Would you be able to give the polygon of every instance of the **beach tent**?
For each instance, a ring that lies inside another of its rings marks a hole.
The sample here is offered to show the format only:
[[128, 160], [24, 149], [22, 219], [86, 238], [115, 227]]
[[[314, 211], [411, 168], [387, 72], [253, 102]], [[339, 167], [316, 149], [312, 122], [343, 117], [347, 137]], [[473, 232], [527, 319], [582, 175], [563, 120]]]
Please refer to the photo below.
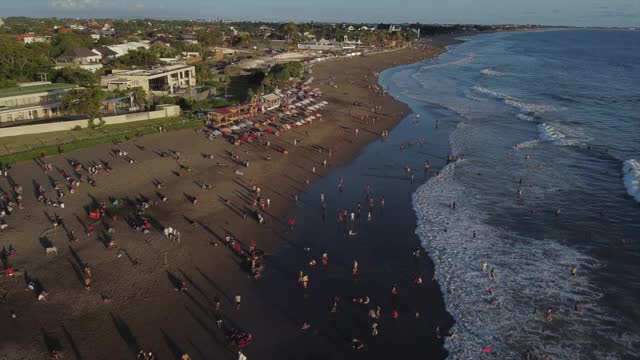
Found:
[[238, 140], [241, 141], [245, 142], [249, 142], [249, 137], [245, 136], [240, 137]]
[[96, 220], [100, 219], [100, 212], [96, 210], [90, 212], [89, 215], [90, 218]]
[[212, 132], [213, 136], [221, 136], [223, 133], [221, 131], [215, 130]]
[[230, 128], [230, 129], [234, 131], [236, 130], [240, 130], [240, 127], [235, 125]]
[[224, 134], [225, 134], [229, 135], [228, 134], [232, 133], [232, 130], [226, 127], [221, 129], [220, 128], [220, 132]]

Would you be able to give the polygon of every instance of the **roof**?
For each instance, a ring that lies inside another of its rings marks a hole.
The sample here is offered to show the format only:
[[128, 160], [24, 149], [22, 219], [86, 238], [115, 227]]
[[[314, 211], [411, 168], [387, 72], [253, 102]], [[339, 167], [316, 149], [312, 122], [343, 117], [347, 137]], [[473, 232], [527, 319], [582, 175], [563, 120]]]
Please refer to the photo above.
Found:
[[119, 70], [114, 70], [112, 74], [114, 76], [153, 76], [162, 74], [166, 72], [181, 70], [185, 70], [189, 69], [193, 67], [193, 65], [175, 64], [177, 65], [167, 65], [158, 67], [151, 69], [141, 69]]
[[214, 109], [213, 111], [216, 113], [223, 115], [230, 114], [234, 112], [227, 108], [221, 108], [219, 109]]
[[52, 84], [35, 85], [31, 86], [15, 87], [10, 88], [0, 89], [0, 98], [3, 97], [17, 96], [26, 95], [44, 92], [58, 90], [68, 89], [76, 87], [76, 86], [72, 84], [58, 83], [50, 83]]
[[33, 37], [35, 37], [35, 33], [31, 32], [27, 33], [26, 33], [15, 36], [16, 40], [22, 41], [26, 38]]
[[274, 94], [269, 94], [262, 96], [262, 98], [268, 101], [277, 101], [281, 98], [280, 97]]
[[112, 56], [117, 55], [117, 53], [107, 47], [96, 47], [94, 50], [100, 53], [104, 56], [106, 57], [108, 56]]
[[100, 56], [91, 50], [85, 47], [79, 47], [81, 48], [76, 48], [70, 49], [66, 51], [61, 55], [56, 58], [78, 58], [91, 57]]

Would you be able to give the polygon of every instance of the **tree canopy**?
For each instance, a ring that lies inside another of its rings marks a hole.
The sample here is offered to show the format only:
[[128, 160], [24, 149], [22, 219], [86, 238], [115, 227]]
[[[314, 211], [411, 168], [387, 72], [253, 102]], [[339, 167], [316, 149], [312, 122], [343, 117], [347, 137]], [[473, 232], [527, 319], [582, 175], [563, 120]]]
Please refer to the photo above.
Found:
[[151, 66], [160, 64], [159, 56], [158, 52], [151, 49], [140, 48], [138, 49], [132, 50], [117, 59], [116, 64], [123, 67], [142, 66]]
[[91, 87], [89, 88], [73, 89], [66, 93], [63, 98], [60, 107], [65, 113], [72, 115], [83, 115], [88, 117], [90, 121], [92, 121], [99, 116], [99, 113], [105, 99], [105, 93], [96, 87]]
[[96, 75], [89, 71], [75, 66], [69, 66], [61, 69], [56, 73], [54, 78], [54, 82], [57, 82], [73, 84], [81, 86], [92, 86], [98, 84], [98, 79]]

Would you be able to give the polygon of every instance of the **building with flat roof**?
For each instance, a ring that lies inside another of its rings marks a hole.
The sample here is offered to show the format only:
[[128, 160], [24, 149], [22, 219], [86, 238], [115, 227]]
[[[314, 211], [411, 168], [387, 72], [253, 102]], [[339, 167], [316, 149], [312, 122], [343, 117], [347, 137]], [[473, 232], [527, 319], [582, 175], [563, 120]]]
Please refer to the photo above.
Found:
[[45, 119], [59, 117], [60, 115], [59, 107], [63, 96], [70, 90], [77, 86], [69, 84], [42, 82], [37, 83], [28, 83], [14, 88], [0, 89], [0, 123]]
[[271, 94], [267, 94], [260, 97], [260, 103], [262, 107], [262, 110], [265, 111], [271, 110], [277, 108], [281, 105], [281, 101], [280, 96], [276, 95], [277, 94], [269, 93]]
[[161, 95], [174, 94], [196, 86], [196, 75], [195, 66], [187, 65], [168, 65], [151, 69], [119, 70], [114, 69], [110, 75], [101, 76], [101, 86], [109, 90], [125, 90], [140, 87], [150, 94]]

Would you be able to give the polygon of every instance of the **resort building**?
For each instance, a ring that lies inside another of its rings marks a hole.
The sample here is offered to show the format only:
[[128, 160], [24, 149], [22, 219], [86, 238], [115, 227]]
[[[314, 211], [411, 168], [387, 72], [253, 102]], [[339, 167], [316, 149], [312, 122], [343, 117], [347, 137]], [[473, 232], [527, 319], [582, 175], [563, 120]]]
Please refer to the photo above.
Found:
[[59, 106], [65, 93], [77, 86], [68, 84], [43, 82], [22, 84], [18, 87], [4, 89], [0, 89], [0, 124], [12, 122], [53, 118], [60, 116]]
[[113, 70], [110, 75], [101, 76], [101, 86], [110, 91], [115, 90], [125, 90], [140, 87], [149, 94], [160, 95], [168, 95], [182, 92], [196, 86], [196, 75], [195, 66], [185, 65], [170, 65], [149, 69], [123, 70]]
[[206, 117], [216, 125], [224, 125], [232, 123], [236, 121], [247, 120], [257, 115], [258, 111], [257, 106], [252, 103], [248, 103], [244, 104], [223, 108], [209, 110], [205, 112]]

